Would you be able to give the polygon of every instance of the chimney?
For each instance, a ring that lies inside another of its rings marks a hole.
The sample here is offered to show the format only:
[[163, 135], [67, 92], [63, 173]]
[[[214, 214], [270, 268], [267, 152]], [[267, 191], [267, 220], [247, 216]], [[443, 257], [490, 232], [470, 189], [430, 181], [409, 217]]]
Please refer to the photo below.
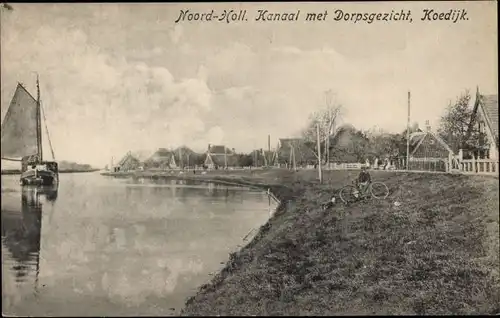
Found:
[[210, 149], [211, 146], [209, 142], [208, 145], [207, 151], [208, 151], [209, 153]]

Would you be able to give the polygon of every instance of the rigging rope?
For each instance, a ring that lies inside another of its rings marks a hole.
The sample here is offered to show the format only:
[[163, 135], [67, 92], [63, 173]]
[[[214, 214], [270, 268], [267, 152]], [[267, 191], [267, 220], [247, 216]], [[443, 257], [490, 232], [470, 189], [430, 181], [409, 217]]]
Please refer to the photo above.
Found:
[[45, 128], [47, 135], [50, 148], [53, 160], [56, 160], [55, 157], [49, 133], [46, 121], [45, 113], [43, 109], [42, 103], [40, 101], [40, 107], [42, 111], [43, 118], [44, 120]]

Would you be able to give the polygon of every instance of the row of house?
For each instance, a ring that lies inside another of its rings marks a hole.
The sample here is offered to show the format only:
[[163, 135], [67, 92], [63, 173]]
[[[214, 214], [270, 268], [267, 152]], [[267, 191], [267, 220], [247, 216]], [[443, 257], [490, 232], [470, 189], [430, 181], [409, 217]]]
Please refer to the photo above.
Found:
[[[164, 148], [160, 148], [153, 154], [146, 158], [142, 158], [138, 153], [129, 152], [111, 169], [116, 172], [121, 171], [144, 170], [163, 170], [176, 169], [187, 167], [201, 166], [207, 169], [222, 169], [232, 167], [237, 167], [241, 164], [240, 157], [236, 152], [234, 148], [230, 148], [223, 145], [209, 145], [203, 154], [199, 154], [185, 147], [182, 149], [171, 150]], [[253, 166], [286, 166], [290, 164], [295, 160], [301, 165], [308, 163], [313, 163], [315, 157], [313, 153], [301, 144], [301, 139], [279, 139], [277, 150], [270, 151], [270, 150], [265, 151], [261, 149], [252, 151], [249, 155]]]
[[[142, 158], [138, 153], [128, 152], [117, 164], [113, 166], [113, 171], [150, 170], [160, 170], [179, 169], [184, 167], [203, 166], [209, 169], [216, 169], [226, 167], [236, 166], [237, 159], [235, 150], [222, 145], [209, 145], [207, 151], [203, 154], [198, 154], [186, 147], [182, 147], [174, 150], [170, 150], [166, 148], [160, 148], [150, 156], [146, 158]], [[202, 157], [201, 162], [199, 157]]]

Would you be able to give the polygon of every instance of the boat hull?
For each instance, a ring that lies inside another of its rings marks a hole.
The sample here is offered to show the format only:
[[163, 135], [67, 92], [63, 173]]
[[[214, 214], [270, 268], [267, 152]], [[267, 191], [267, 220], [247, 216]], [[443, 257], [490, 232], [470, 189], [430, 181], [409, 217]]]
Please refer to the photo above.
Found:
[[41, 185], [48, 186], [57, 184], [58, 180], [58, 176], [55, 172], [48, 170], [39, 170], [35, 172], [34, 170], [29, 170], [21, 173], [20, 181], [22, 185]]

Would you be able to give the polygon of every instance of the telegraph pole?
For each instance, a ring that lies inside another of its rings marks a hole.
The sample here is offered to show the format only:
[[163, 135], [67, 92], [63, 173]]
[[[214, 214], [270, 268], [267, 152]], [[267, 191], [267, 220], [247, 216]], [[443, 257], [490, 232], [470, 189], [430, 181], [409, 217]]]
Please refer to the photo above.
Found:
[[406, 169], [409, 170], [409, 161], [410, 155], [409, 151], [410, 139], [410, 97], [411, 99], [410, 91], [408, 91], [408, 108], [407, 127], [407, 144], [406, 151], [407, 149], [406, 158]]
[[270, 162], [268, 162], [272, 159], [271, 158], [267, 158], [267, 156], [269, 156], [271, 152], [270, 151], [270, 136], [268, 133], [268, 151], [266, 156], [267, 160], [266, 161], [266, 166], [269, 166], [270, 164]]
[[319, 178], [319, 182], [322, 183], [322, 177], [321, 160], [321, 152], [320, 141], [320, 137], [319, 132], [320, 134], [319, 124], [316, 125], [317, 131], [317, 138], [318, 156], [318, 168]]

